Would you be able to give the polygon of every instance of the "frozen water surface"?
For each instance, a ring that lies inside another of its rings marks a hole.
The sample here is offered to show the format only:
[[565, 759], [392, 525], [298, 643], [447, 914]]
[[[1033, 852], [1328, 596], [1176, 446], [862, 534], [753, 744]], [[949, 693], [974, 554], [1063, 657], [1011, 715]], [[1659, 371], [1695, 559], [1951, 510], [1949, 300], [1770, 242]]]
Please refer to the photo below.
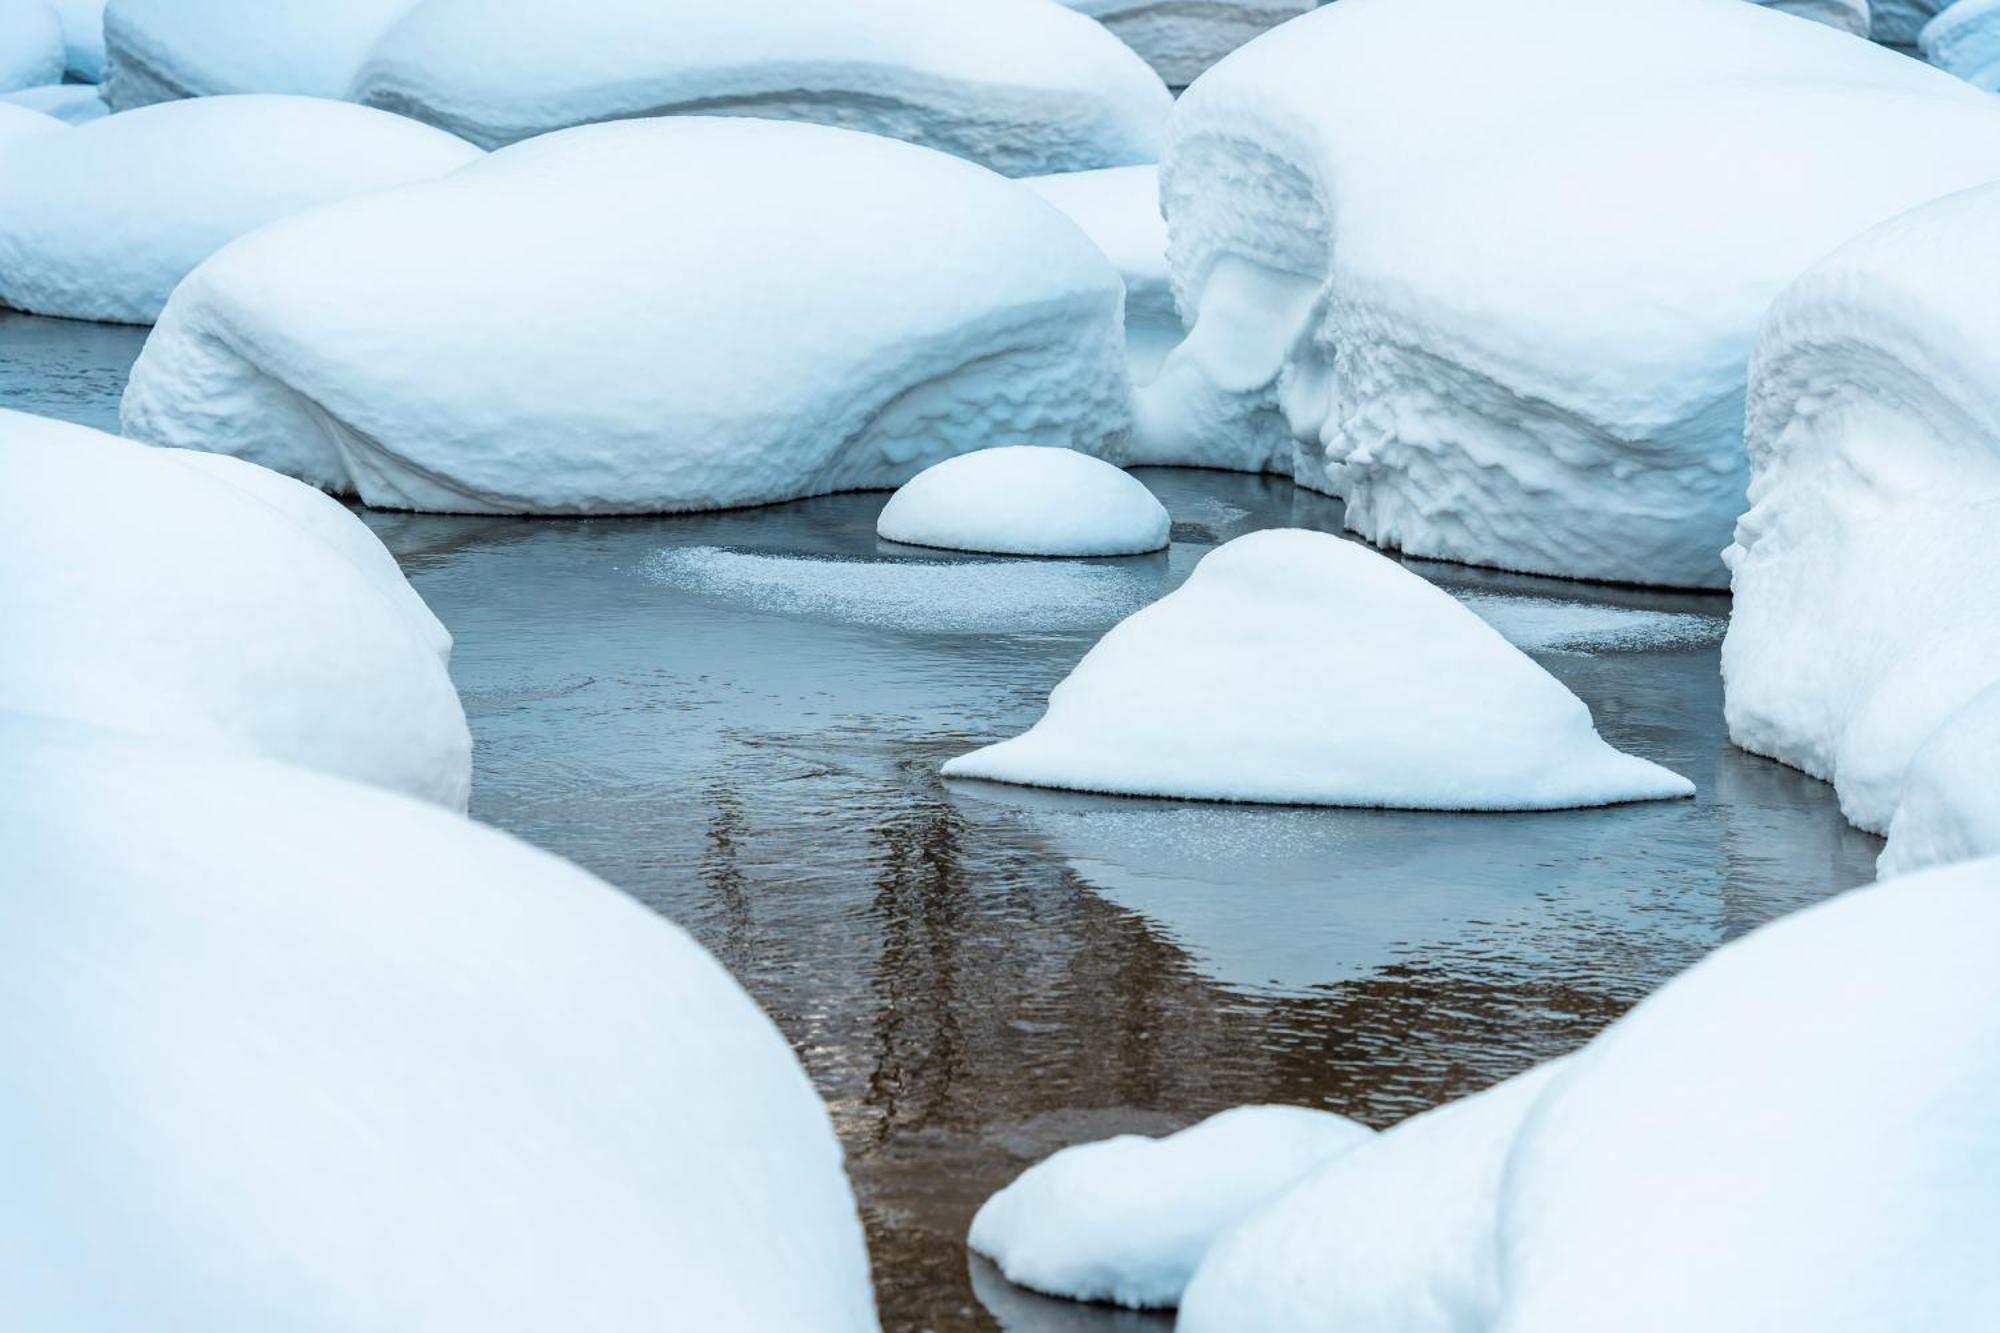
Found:
[[[1869, 879], [1879, 841], [1844, 824], [1829, 788], [1726, 743], [1715, 638], [1727, 599], [1596, 587], [1413, 561], [1501, 628], [1589, 704], [1607, 741], [1692, 777], [1695, 800], [1547, 814], [1459, 815], [1210, 806], [941, 782], [942, 760], [1020, 730], [1105, 627], [1176, 585], [1207, 549], [1242, 532], [1283, 524], [1341, 531], [1338, 503], [1253, 474], [1142, 471], [1174, 516], [1174, 547], [1159, 556], [1063, 563], [945, 557], [877, 540], [878, 492], [681, 518], [565, 520], [367, 514], [458, 642], [451, 662], [477, 742], [472, 813], [581, 863], [686, 926], [737, 974], [790, 1037], [832, 1109], [866, 1215], [886, 1329], [1162, 1330], [1166, 1320], [1038, 1300], [969, 1265], [962, 1240], [975, 1208], [1028, 1164], [1063, 1146], [1128, 1130], [1158, 1134], [1245, 1101], [1317, 1105], [1381, 1125], [1575, 1047], [1676, 971], [1754, 925]], [[0, 405], [105, 423], [138, 340], [127, 331], [0, 315]], [[1312, 662], [1274, 662], [1258, 689], [1313, 689]]]

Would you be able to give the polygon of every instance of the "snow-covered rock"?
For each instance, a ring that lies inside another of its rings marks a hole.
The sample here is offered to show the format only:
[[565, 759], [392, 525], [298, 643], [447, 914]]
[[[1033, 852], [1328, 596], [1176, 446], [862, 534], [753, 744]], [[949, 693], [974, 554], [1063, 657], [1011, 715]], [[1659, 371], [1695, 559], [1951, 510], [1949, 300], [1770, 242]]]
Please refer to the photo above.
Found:
[[1746, 436], [1753, 475], [1751, 502], [1728, 556], [1734, 575], [1733, 615], [1722, 658], [1730, 734], [1737, 744], [1834, 782], [1849, 820], [1878, 833], [1890, 827], [1912, 758], [1941, 724], [2000, 677], [2000, 602], [1989, 589], [2000, 528], [2000, 261], [1989, 242], [2000, 222], [2000, 185], [1937, 201], [1861, 236], [1812, 267], [1772, 306], [1754, 362]]
[[1558, 1060], [1479, 1093], [1410, 1118], [1317, 1170], [1218, 1238], [1204, 1256], [1182, 1301], [1177, 1333], [1484, 1333], [1500, 1301], [1498, 1203], [1507, 1156], [1525, 1115], [1563, 1065]]
[[332, 200], [442, 175], [482, 155], [477, 149], [438, 130], [375, 110], [316, 98], [250, 95], [194, 99], [149, 107], [86, 124], [63, 136], [31, 142], [9, 157], [7, 190], [0, 194], [0, 303], [45, 315], [133, 323], [153, 322], [177, 283], [218, 248], [267, 222]]
[[63, 122], [43, 112], [0, 99], [0, 153], [8, 152], [15, 146], [33, 138], [61, 131], [65, 128]]
[[19, 1329], [432, 1329], [633, 1331], [662, 1328], [871, 1333], [876, 1328], [863, 1238], [828, 1117], [783, 1037], [719, 965], [678, 928], [586, 873], [499, 833], [418, 803], [297, 768], [0, 714], [0, 1130], [10, 1160], [0, 1200], [0, 1306]]
[[1166, 254], [1167, 228], [1158, 204], [1158, 167], [1146, 165], [1023, 178], [1021, 183], [1064, 211], [1096, 242], [1119, 272], [1126, 287], [1125, 318], [1128, 364], [1135, 385], [1151, 382], [1164, 359], [1185, 333], [1175, 306]]
[[110, 111], [94, 85], [82, 83], [44, 85], [0, 96], [0, 102], [40, 112], [68, 124], [80, 124], [103, 118]]
[[[1686, 779], [1604, 743], [1582, 701], [1458, 601], [1388, 558], [1350, 541], [1305, 530], [1271, 530], [1237, 538], [1208, 555], [1180, 589], [1115, 626], [1052, 693], [1045, 716], [1025, 734], [947, 762], [944, 775], [1109, 793], [1213, 800], [1453, 810], [1551, 809], [1686, 796], [1694, 790]], [[1272, 688], [1275, 670], [1298, 688]]]
[[1192, 5], [1185, 0], [1064, 0], [1069, 6], [1097, 19], [1144, 58], [1171, 87], [1182, 88], [1232, 50], [1270, 28], [1311, 10], [1318, 0], [1206, 0]]
[[66, 71], [71, 77], [94, 85], [102, 78], [105, 61], [104, 26], [103, 15], [107, 0], [54, 0], [64, 36], [66, 52]]
[[0, 93], [58, 82], [64, 71], [65, 53], [62, 25], [56, 11], [44, 0], [0, 0]]
[[516, 145], [441, 180], [346, 201], [272, 224], [220, 252], [179, 287], [137, 362], [122, 407], [126, 433], [148, 441], [232, 453], [383, 507], [469, 512], [644, 512], [707, 509], [898, 485], [937, 460], [1000, 440], [1106, 449], [1123, 434], [1127, 398], [1116, 273], [1068, 219], [1024, 189], [973, 165], [895, 140], [819, 126], [748, 119], [672, 118], [583, 127]]
[[1868, 37], [1871, 32], [1871, 18], [1869, 0], [1755, 0], [1769, 8], [1819, 22], [1862, 37]]
[[1953, 6], [1956, 0], [1870, 0], [1871, 22], [1871, 36], [1878, 42], [1907, 49], [1917, 47], [1922, 28], [1943, 10]]
[[969, 1247], [993, 1260], [1010, 1281], [1052, 1295], [1140, 1308], [1174, 1307], [1211, 1240], [1322, 1164], [1368, 1145], [1375, 1136], [1367, 1126], [1328, 1112], [1289, 1106], [1243, 1106], [1159, 1139], [1133, 1134], [1067, 1148], [1033, 1166], [982, 1205], [970, 1228]]
[[1902, 796], [1887, 830], [1888, 841], [1877, 867], [1883, 878], [1975, 858], [2000, 855], [2000, 683], [1983, 691], [1933, 732], [1907, 768]]
[[1956, 0], [1923, 26], [1916, 41], [1925, 60], [1989, 92], [2000, 90], [2000, 4], [1993, 0]]
[[1121, 556], [1161, 550], [1168, 544], [1171, 521], [1166, 509], [1143, 484], [1111, 463], [1069, 449], [1002, 445], [946, 459], [909, 480], [888, 500], [878, 519], [878, 535], [888, 540], [922, 546], [1011, 555], [1080, 557]]
[[444, 661], [451, 642], [371, 534], [337, 503], [295, 482], [237, 462], [150, 449], [91, 429], [0, 411], [0, 553], [0, 619], [14, 648], [0, 655], [0, 709], [149, 733], [193, 745], [244, 751], [369, 782], [463, 810], [470, 785], [470, 736]]
[[277, 93], [330, 98], [344, 98], [368, 49], [415, 0], [110, 0], [102, 18], [107, 55], [103, 81], [104, 97], [115, 111], [181, 98], [236, 93]]
[[1742, 396], [1759, 318], [1773, 296], [1815, 256], [1917, 203], [2000, 176], [2000, 105], [1937, 71], [1831, 29], [1733, 0], [1341, 0], [1250, 43], [1200, 79], [1179, 102], [1161, 181], [1175, 285], [1192, 331], [1141, 399], [1136, 457], [1277, 470], [1346, 496], [1348, 524], [1374, 541], [1418, 554], [1541, 573], [1675, 586], [1722, 586], [1720, 554], [1743, 503]]
[[350, 92], [355, 99], [431, 122], [489, 148], [573, 125], [628, 117], [685, 114], [749, 115], [832, 124], [916, 141], [1018, 176], [1156, 161], [1172, 106], [1167, 89], [1139, 57], [1098, 24], [1047, 0], [729, 0], [592, 0], [422, 0], [374, 45]]

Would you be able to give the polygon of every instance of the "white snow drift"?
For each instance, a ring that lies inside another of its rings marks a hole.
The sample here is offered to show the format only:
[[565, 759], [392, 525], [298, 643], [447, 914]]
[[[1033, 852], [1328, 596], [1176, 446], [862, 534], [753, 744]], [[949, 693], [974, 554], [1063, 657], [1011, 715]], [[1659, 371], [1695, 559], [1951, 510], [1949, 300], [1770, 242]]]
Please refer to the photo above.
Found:
[[1079, 557], [1128, 555], [1161, 550], [1167, 545], [1172, 522], [1165, 508], [1140, 481], [1110, 463], [1067, 449], [1021, 446], [982, 449], [934, 464], [897, 490], [878, 516], [878, 534], [885, 539], [915, 545], [1000, 554]]
[[1209, 554], [1180, 589], [1113, 628], [1051, 694], [1048, 710], [1028, 733], [947, 762], [945, 775], [1110, 793], [1237, 801], [1457, 810], [1549, 809], [1685, 796], [1694, 790], [1684, 778], [1605, 744], [1581, 701], [1457, 600], [1384, 556], [1341, 538], [1300, 530], [1275, 530], [1240, 537]]
[[743, 119], [679, 118], [583, 127], [516, 145], [439, 181], [343, 202], [273, 224], [221, 251], [177, 289], [136, 365], [122, 406], [126, 433], [150, 441], [234, 453], [378, 506], [468, 512], [643, 512], [715, 508], [898, 485], [934, 461], [1000, 440], [1105, 449], [1124, 433], [1126, 397], [1115, 272], [1076, 227], [1040, 199], [978, 167], [902, 142], [825, 127]]
[[107, 55], [103, 84], [105, 98], [116, 111], [173, 99], [235, 93], [277, 93], [329, 98], [344, 98], [367, 51], [389, 26], [413, 5], [411, 0], [109, 0], [103, 22]]
[[62, 25], [56, 11], [44, 0], [0, 0], [0, 93], [61, 81], [65, 64], [65, 50]]
[[1922, 27], [1917, 42], [1925, 60], [1990, 92], [2000, 89], [2000, 5], [1991, 0], [1956, 0]]
[[1126, 286], [1125, 321], [1128, 367], [1135, 385], [1151, 382], [1166, 356], [1185, 334], [1174, 301], [1167, 258], [1167, 228], [1159, 207], [1157, 166], [1134, 166], [1024, 178], [1021, 183], [1059, 208], [1086, 232], [1118, 270]]
[[1883, 878], [1972, 858], [2000, 855], [2000, 684], [1995, 684], [1946, 719], [1917, 752], [1906, 772], [1902, 796], [1887, 830], [1888, 841], [1877, 868]]
[[1318, 0], [1174, 0], [1064, 0], [1069, 6], [1095, 18], [1141, 55], [1171, 87], [1184, 88], [1217, 60], [1263, 31], [1311, 10]]
[[1849, 820], [1875, 832], [1890, 828], [1913, 756], [1949, 717], [2000, 678], [2000, 600], [1992, 595], [1993, 552], [2000, 547], [2000, 262], [1990, 243], [2000, 219], [2000, 185], [1943, 199], [1856, 239], [1814, 266], [1772, 308], [1753, 368], [1747, 438], [1753, 474], [1751, 502], [1728, 556], [1734, 575], [1734, 613], [1723, 651], [1727, 717], [1735, 743], [1834, 782]]
[[0, 1119], [9, 1164], [0, 1202], [0, 1305], [17, 1328], [258, 1330], [587, 1328], [617, 1333], [663, 1327], [863, 1333], [876, 1329], [861, 1231], [827, 1116], [784, 1039], [725, 972], [680, 930], [584, 872], [500, 834], [402, 798], [285, 766], [0, 716]]
[[45, 315], [135, 323], [154, 321], [177, 282], [221, 246], [266, 222], [331, 200], [441, 175], [481, 155], [476, 148], [434, 129], [374, 110], [315, 98], [236, 95], [177, 102], [113, 116], [23, 146], [9, 158], [7, 188], [0, 195], [0, 303]]
[[1727, 578], [1718, 555], [1743, 504], [1742, 395], [1757, 324], [1770, 299], [1816, 255], [1919, 202], [2000, 176], [2000, 105], [1942, 73], [1827, 28], [1732, 0], [1341, 0], [1252, 42], [1199, 80], [1180, 101], [1161, 179], [1175, 285], [1193, 328], [1140, 403], [1138, 458], [1274, 469], [1346, 496], [1348, 524], [1377, 542], [1420, 554], [1541, 573], [1679, 586], [1720, 586]]
[[1038, 1163], [986, 1202], [973, 1220], [968, 1243], [973, 1250], [992, 1259], [1010, 1281], [1053, 1295], [1141, 1308], [1173, 1307], [1212, 1239], [1314, 1168], [1372, 1141], [1372, 1129], [1328, 1112], [1288, 1106], [1238, 1107], [1159, 1140], [1133, 1134], [1065, 1149]]
[[372, 535], [337, 503], [295, 482], [239, 462], [146, 448], [91, 429], [0, 411], [0, 616], [10, 648], [0, 656], [0, 709], [115, 727], [278, 759], [384, 786], [463, 810], [470, 787], [470, 737], [444, 662], [451, 642]]

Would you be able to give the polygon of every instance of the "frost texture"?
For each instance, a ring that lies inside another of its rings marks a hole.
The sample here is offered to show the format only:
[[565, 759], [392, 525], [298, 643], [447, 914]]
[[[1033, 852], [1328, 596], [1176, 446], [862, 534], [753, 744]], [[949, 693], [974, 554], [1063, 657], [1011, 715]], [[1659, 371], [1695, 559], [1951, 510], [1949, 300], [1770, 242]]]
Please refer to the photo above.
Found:
[[1161, 550], [1167, 546], [1171, 523], [1167, 510], [1141, 482], [1109, 463], [1069, 450], [1003, 445], [935, 463], [892, 495], [879, 516], [877, 530], [882, 538], [907, 544], [999, 554], [1078, 557], [1131, 555]]
[[137, 362], [122, 407], [126, 433], [149, 441], [233, 453], [381, 507], [458, 512], [593, 513], [713, 509], [900, 484], [938, 459], [1001, 440], [1116, 451], [1127, 401], [1116, 273], [1077, 228], [1037, 197], [977, 167], [905, 143], [824, 127], [738, 119], [678, 118], [583, 127], [513, 146], [439, 181], [354, 199], [275, 223], [221, 251], [179, 287]]

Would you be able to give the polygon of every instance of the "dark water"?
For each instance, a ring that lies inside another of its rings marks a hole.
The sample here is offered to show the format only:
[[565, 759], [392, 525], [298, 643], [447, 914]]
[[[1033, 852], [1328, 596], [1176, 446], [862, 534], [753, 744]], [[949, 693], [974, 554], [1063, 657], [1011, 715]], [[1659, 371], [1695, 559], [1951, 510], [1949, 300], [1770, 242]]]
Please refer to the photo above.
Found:
[[[1271, 480], [1215, 472], [1143, 472], [1176, 515], [1176, 544], [1166, 556], [1091, 562], [956, 560], [877, 542], [878, 495], [843, 496], [712, 516], [578, 521], [366, 515], [457, 639], [454, 669], [478, 743], [473, 813], [579, 862], [686, 926], [736, 974], [783, 1027], [833, 1110], [868, 1226], [886, 1328], [1085, 1330], [1164, 1328], [1164, 1322], [1037, 1299], [968, 1264], [961, 1237], [975, 1207], [1029, 1162], [1065, 1144], [1130, 1129], [1157, 1133], [1242, 1101], [1309, 1103], [1384, 1124], [1573, 1048], [1667, 978], [1729, 937], [1870, 877], [1878, 842], [1845, 826], [1827, 787], [1726, 744], [1715, 645], [1724, 599], [1613, 590], [1414, 564], [1488, 615], [1590, 704], [1607, 739], [1693, 777], [1698, 799], [1586, 812], [1481, 816], [1223, 807], [1071, 796], [939, 780], [943, 759], [1032, 723], [1047, 692], [1108, 625], [1174, 586], [1216, 542], [1267, 525], [1339, 529], [1338, 505]], [[101, 423], [137, 339], [49, 321], [0, 318], [0, 402]], [[1276, 662], [1245, 690], [1313, 690], [1313, 662]]]

